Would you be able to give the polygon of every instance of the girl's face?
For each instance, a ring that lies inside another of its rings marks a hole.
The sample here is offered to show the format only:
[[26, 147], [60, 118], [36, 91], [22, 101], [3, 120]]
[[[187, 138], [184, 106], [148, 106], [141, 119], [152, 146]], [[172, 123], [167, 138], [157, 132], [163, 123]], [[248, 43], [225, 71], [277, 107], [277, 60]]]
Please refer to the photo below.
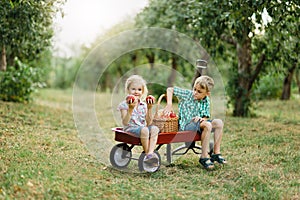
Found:
[[131, 95], [133, 95], [139, 99], [140, 99], [143, 93], [143, 85], [139, 83], [131, 83], [128, 89], [128, 93]]
[[207, 90], [203, 88], [202, 89], [200, 85], [196, 85], [195, 83], [193, 90], [193, 95], [195, 100], [201, 100], [205, 98], [205, 97], [209, 95], [209, 91], [208, 93]]

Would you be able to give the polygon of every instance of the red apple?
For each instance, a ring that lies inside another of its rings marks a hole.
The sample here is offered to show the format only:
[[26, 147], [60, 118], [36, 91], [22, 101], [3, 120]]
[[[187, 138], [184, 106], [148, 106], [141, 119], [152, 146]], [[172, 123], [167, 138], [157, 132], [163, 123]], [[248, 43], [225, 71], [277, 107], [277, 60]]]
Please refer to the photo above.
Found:
[[172, 112], [169, 114], [170, 119], [171, 118], [176, 118], [176, 113]]
[[154, 104], [155, 102], [155, 97], [151, 95], [150, 95], [146, 97], [146, 100], [147, 104]]
[[129, 95], [126, 97], [126, 101], [128, 104], [132, 104], [135, 100], [135, 96], [133, 95]]

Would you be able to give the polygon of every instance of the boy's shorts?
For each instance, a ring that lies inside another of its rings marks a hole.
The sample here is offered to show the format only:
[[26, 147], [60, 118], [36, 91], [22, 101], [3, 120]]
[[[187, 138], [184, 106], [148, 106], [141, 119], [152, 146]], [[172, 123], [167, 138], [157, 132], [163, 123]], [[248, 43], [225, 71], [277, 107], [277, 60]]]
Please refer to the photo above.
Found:
[[[193, 120], [187, 124], [186, 125], [184, 129], [186, 131], [198, 131], [196, 132], [200, 134], [202, 133], [202, 129], [200, 127], [200, 120], [199, 120], [196, 122]], [[212, 120], [207, 120], [208, 122], [212, 122]]]
[[[140, 137], [142, 128], [145, 128], [142, 126], [131, 126], [133, 127], [128, 127], [124, 130], [131, 133], [132, 133], [138, 137]], [[156, 127], [153, 125], [151, 125], [147, 127], [149, 131], [150, 132], [153, 127]]]

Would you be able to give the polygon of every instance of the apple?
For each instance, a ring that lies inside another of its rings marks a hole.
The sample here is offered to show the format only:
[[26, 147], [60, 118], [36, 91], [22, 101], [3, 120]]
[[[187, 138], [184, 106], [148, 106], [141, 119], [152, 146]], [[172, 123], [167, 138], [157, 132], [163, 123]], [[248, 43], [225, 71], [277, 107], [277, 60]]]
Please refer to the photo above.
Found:
[[171, 118], [176, 118], [176, 113], [172, 112], [169, 114], [170, 119]]
[[146, 103], [149, 104], [154, 104], [155, 102], [155, 97], [151, 95], [150, 95], [146, 97]]
[[126, 101], [128, 104], [132, 104], [135, 100], [135, 96], [133, 95], [129, 95], [126, 97]]

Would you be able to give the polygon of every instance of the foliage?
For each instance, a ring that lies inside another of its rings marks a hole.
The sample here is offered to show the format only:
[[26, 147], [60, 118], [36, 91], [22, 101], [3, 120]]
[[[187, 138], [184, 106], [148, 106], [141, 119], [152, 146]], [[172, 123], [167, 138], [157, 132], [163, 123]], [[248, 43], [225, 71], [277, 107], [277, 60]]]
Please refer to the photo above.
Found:
[[[283, 199], [299, 199], [300, 195], [299, 190], [300, 184], [299, 165], [300, 139], [299, 124], [300, 118], [299, 99], [291, 100], [284, 103], [277, 101], [262, 101], [258, 103], [257, 118], [249, 118], [227, 117], [225, 123], [225, 131], [222, 141], [222, 154], [230, 163], [224, 167], [217, 166], [215, 171], [209, 172], [200, 167], [198, 162], [199, 156], [191, 151], [175, 160], [172, 165], [164, 166], [156, 173], [128, 173], [119, 171], [104, 165], [87, 151], [87, 147], [80, 140], [74, 123], [72, 109], [72, 90], [46, 90], [40, 91], [35, 97], [36, 101], [25, 105], [16, 103], [0, 102], [0, 156], [0, 199], [268, 199], [272, 200]], [[109, 94], [97, 94], [95, 96], [97, 106], [96, 114], [101, 118], [99, 122], [106, 134], [112, 135], [111, 128], [116, 124], [109, 108], [111, 100]], [[131, 169], [137, 169], [137, 160], [131, 160]], [[101, 135], [96, 134], [94, 141], [101, 146], [99, 139]], [[163, 146], [159, 151], [164, 162], [165, 160]]]
[[[155, 49], [139, 49], [123, 55], [109, 65], [100, 80], [99, 83], [103, 91], [111, 91], [115, 88], [115, 83], [119, 81], [122, 77], [123, 79], [129, 76], [127, 73], [138, 73], [144, 77], [151, 77], [150, 79], [151, 83], [161, 83], [159, 84], [149, 84], [148, 87], [150, 93], [157, 96], [166, 92], [166, 88], [168, 85], [168, 79], [171, 73], [171, 69], [167, 70], [167, 67], [172, 65], [169, 60], [162, 60], [161, 56], [160, 59], [156, 59], [155, 63], [147, 63], [147, 54], [160, 55], [164, 58], [170, 57], [171, 53]], [[171, 84], [180, 86], [179, 85], [183, 86], [183, 82], [188, 82], [188, 88], [191, 84], [194, 68], [188, 63], [183, 60], [184, 59], [177, 58], [178, 63], [182, 67], [177, 70], [178, 72], [183, 77], [176, 76], [177, 80], [176, 80]], [[166, 68], [164, 71], [160, 68], [162, 64]], [[182, 77], [187, 78], [182, 81]]]
[[55, 14], [60, 11], [60, 6], [62, 6], [65, 0], [43, 0], [39, 1], [33, 0], [21, 0], [13, 1], [5, 0], [0, 2], [0, 49], [4, 48], [6, 51], [6, 57], [8, 65], [13, 66], [14, 58], [17, 57], [23, 62], [27, 63], [30, 61], [35, 60], [40, 58], [42, 52], [46, 50], [51, 44], [51, 39], [53, 35], [52, 24], [52, 20]]
[[[265, 42], [269, 45], [266, 45], [269, 50], [274, 56], [276, 59], [272, 60], [268, 60], [271, 66], [280, 66], [280, 68], [284, 70], [285, 76], [283, 80], [283, 87], [281, 96], [281, 100], [285, 100], [290, 98], [292, 82], [293, 75], [297, 76], [297, 71], [300, 70], [299, 59], [300, 51], [299, 49], [300, 43], [299, 39], [300, 35], [299, 31], [300, 21], [300, 15], [299, 17], [300, 9], [299, 1], [298, 4], [299, 5], [295, 4], [290, 7], [287, 6], [276, 10], [275, 9], [270, 11], [274, 16], [270, 28], [272, 31], [267, 32], [268, 40]], [[277, 14], [272, 13], [274, 12]], [[296, 71], [296, 73], [293, 72]]]
[[40, 81], [42, 74], [42, 69], [37, 68], [33, 68], [26, 65], [19, 60], [16, 61], [16, 67], [9, 67], [7, 71], [0, 71], [0, 99], [6, 101], [21, 102], [25, 102], [29, 101], [32, 93], [36, 91], [37, 88], [41, 88], [46, 85]]
[[[113, 91], [116, 83], [122, 78], [128, 75], [126, 73], [134, 71], [142, 66], [146, 65], [150, 70], [153, 77], [151, 81], [155, 82], [155, 80], [161, 82], [161, 80], [166, 80], [164, 84], [168, 85], [167, 81], [169, 78], [171, 73], [163, 72], [159, 74], [155, 74], [157, 73], [159, 66], [155, 67], [156, 64], [161, 64], [165, 66], [172, 66], [172, 58], [175, 58], [178, 66], [177, 71], [183, 75], [187, 77], [188, 80], [192, 80], [194, 69], [191, 65], [181, 58], [177, 57], [171, 53], [159, 49], [149, 48], [143, 49], [134, 49], [123, 55], [121, 55], [108, 66], [103, 66], [105, 69], [99, 81], [99, 88], [101, 92], [109, 91]], [[115, 26], [110, 29], [102, 35], [98, 37], [92, 45], [91, 49], [95, 48], [99, 45], [102, 45], [104, 42], [129, 29], [129, 30], [134, 28], [134, 24], [128, 18], [126, 20]], [[130, 45], [136, 38], [126, 38], [123, 40], [121, 40], [119, 45], [111, 49], [107, 49], [107, 52], [101, 52], [101, 56], [104, 56], [109, 50], [113, 50], [118, 47], [123, 48]], [[165, 92], [165, 87], [157, 85], [149, 85], [152, 94], [159, 95]], [[90, 70], [98, 68], [101, 63], [96, 53], [95, 57], [96, 59], [89, 61]], [[90, 76], [93, 76], [93, 73], [85, 73], [85, 80], [91, 80]], [[88, 82], [85, 82], [80, 84], [88, 89]], [[174, 84], [174, 81], [168, 81]], [[144, 34], [143, 37], [147, 37]], [[150, 75], [147, 73], [144, 75]], [[121, 91], [123, 92], [123, 87]]]
[[50, 86], [50, 80], [52, 69], [52, 64], [54, 64], [50, 61], [53, 59], [53, 55], [51, 50], [49, 49], [42, 52], [41, 51], [40, 57], [39, 59], [35, 59], [25, 64], [34, 68], [39, 68], [39, 71], [43, 72], [40, 75], [40, 81], [45, 83], [47, 88], [48, 87]]
[[80, 62], [79, 58], [62, 58], [56, 57], [58, 58], [53, 58], [54, 62], [53, 63], [54, 66], [51, 71], [52, 74], [51, 74], [49, 82], [50, 87], [65, 89], [73, 87], [74, 82], [76, 78], [76, 74], [78, 69], [80, 66]]
[[272, 72], [267, 74], [266, 75], [261, 77], [259, 81], [254, 85], [253, 96], [252, 94], [252, 99], [256, 100], [271, 99], [277, 99], [280, 97], [282, 88], [282, 84], [277, 84], [283, 82], [283, 74], [273, 73]]
[[[233, 77], [228, 87], [235, 91], [230, 93], [231, 102], [234, 104], [234, 115], [239, 116], [248, 116], [251, 103], [251, 94], [253, 85], [258, 78], [261, 71], [266, 67], [267, 61], [271, 60], [278, 63], [278, 57], [275, 56], [277, 48], [272, 48], [279, 43], [283, 43], [285, 38], [295, 34], [297, 39], [297, 31], [290, 32], [286, 27], [293, 27], [295, 31], [299, 25], [299, 6], [297, 2], [292, 0], [278, 1], [229, 1], [225, 0], [205, 1], [197, 1], [187, 0], [183, 1], [177, 0], [173, 1], [165, 0], [152, 0], [149, 5], [137, 16], [137, 24], [140, 26], [156, 26], [174, 29], [189, 35], [204, 46], [212, 56], [219, 56], [226, 60], [235, 60], [231, 66], [237, 70], [232, 70]], [[277, 30], [275, 40], [272, 38], [275, 30]], [[298, 51], [296, 48], [290, 48], [293, 50]], [[273, 20], [270, 24], [270, 16]], [[291, 60], [284, 59], [288, 62]], [[296, 42], [296, 47], [299, 46]], [[300, 55], [296, 52], [295, 55]], [[231, 53], [226, 52], [231, 51]]]

